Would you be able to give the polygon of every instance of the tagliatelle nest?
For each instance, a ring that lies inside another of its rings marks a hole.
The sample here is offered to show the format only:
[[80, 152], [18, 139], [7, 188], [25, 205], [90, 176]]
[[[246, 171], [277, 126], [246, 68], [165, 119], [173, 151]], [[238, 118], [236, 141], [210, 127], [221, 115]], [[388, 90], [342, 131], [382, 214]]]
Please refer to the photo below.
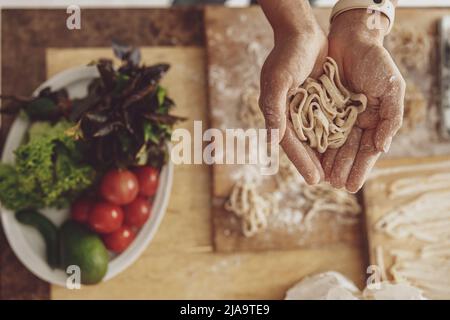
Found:
[[232, 212], [240, 219], [242, 232], [245, 237], [251, 237], [269, 228], [270, 217], [278, 215], [282, 210], [284, 200], [275, 194], [280, 191], [285, 196], [294, 185], [297, 200], [296, 209], [301, 210], [304, 218], [302, 223], [307, 229], [311, 227], [313, 221], [316, 216], [323, 213], [332, 213], [338, 216], [341, 223], [353, 224], [360, 213], [361, 209], [355, 196], [344, 190], [335, 189], [331, 185], [325, 184], [310, 186], [305, 183], [294, 166], [283, 152], [280, 152], [280, 171], [272, 177], [276, 183], [276, 190], [265, 190], [264, 186], [266, 182], [255, 168], [248, 168], [245, 173], [234, 185], [224, 206], [226, 210]]
[[290, 117], [297, 135], [301, 141], [308, 142], [311, 147], [317, 149], [318, 152], [323, 153], [329, 148], [339, 148], [345, 143], [357, 119], [358, 114], [364, 111], [367, 105], [367, 97], [363, 94], [354, 93], [345, 88], [342, 84], [339, 75], [337, 64], [332, 58], [328, 57], [323, 67], [324, 73], [318, 80], [310, 78], [301, 86], [294, 93], [289, 104]]
[[225, 205], [225, 209], [232, 212], [241, 219], [242, 231], [245, 237], [250, 237], [262, 230], [266, 229], [268, 224], [267, 218], [273, 211], [277, 210], [277, 202], [271, 197], [262, 195], [257, 189], [257, 185], [253, 182], [241, 180], [234, 185], [229, 198]]

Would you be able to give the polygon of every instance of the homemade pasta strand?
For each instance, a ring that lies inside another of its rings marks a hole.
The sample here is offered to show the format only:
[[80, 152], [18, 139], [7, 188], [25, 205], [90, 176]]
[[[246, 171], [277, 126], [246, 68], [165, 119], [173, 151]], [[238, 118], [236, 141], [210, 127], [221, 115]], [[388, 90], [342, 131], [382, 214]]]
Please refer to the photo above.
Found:
[[225, 204], [225, 209], [234, 212], [241, 220], [243, 234], [247, 237], [251, 237], [252, 236], [261, 230], [267, 228], [267, 217], [274, 209], [276, 203], [273, 199], [265, 198], [258, 193], [255, 183], [243, 180], [239, 180], [233, 188], [230, 196], [228, 200]]
[[306, 80], [304, 84], [295, 91], [289, 105], [290, 117], [297, 135], [301, 141], [307, 141], [311, 147], [317, 149], [318, 152], [323, 153], [329, 148], [339, 148], [344, 144], [357, 119], [358, 114], [364, 111], [367, 106], [367, 97], [363, 94], [356, 94], [351, 92], [342, 85], [339, 75], [337, 64], [332, 58], [328, 57], [323, 67], [324, 73], [317, 81], [310, 78]]
[[402, 238], [411, 237], [428, 242], [444, 241], [450, 238], [450, 191], [442, 191], [438, 192], [426, 193], [418, 197], [414, 200], [406, 204], [400, 206], [377, 221], [375, 225], [375, 229], [380, 232], [384, 232], [394, 238], [400, 239]]
[[448, 276], [450, 273], [450, 242], [446, 242], [426, 245], [418, 252], [408, 251], [408, 254], [392, 250], [391, 253], [395, 258], [395, 264], [390, 268], [390, 272], [396, 282], [405, 281], [423, 290], [427, 297], [437, 299], [446, 299], [450, 298], [450, 280]]
[[[277, 214], [279, 210], [279, 200], [274, 197], [273, 193], [258, 191], [261, 186], [261, 181], [254, 181], [245, 176], [235, 183], [228, 199], [225, 204], [225, 209], [232, 212], [241, 219], [242, 232], [246, 237], [250, 237], [267, 228], [268, 224], [268, 217], [273, 214]], [[298, 198], [299, 206], [303, 207], [306, 227], [310, 227], [311, 222], [318, 214], [325, 213], [332, 213], [344, 218], [345, 216], [345, 223], [355, 223], [361, 211], [360, 205], [358, 203], [355, 196], [343, 190], [338, 190], [327, 184], [321, 184], [313, 186], [309, 186], [304, 183], [297, 183], [296, 186], [299, 190]], [[277, 174], [277, 178], [278, 189], [283, 191], [296, 175], [285, 167], [285, 170], [281, 171]]]
[[397, 198], [399, 197], [420, 194], [426, 191], [431, 191], [438, 190], [450, 187], [450, 173], [441, 173], [437, 174], [434, 174], [430, 176], [416, 177], [412, 177], [404, 178], [394, 181], [389, 187], [389, 198]]

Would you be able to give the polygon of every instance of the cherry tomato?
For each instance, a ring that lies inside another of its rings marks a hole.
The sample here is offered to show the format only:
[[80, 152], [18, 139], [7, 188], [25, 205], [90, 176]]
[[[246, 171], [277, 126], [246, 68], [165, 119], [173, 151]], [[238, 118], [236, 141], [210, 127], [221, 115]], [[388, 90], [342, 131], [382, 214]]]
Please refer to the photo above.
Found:
[[122, 226], [117, 230], [109, 234], [103, 235], [103, 241], [106, 247], [110, 250], [116, 253], [121, 253], [131, 244], [135, 237], [135, 233], [130, 227], [126, 226]]
[[87, 199], [80, 198], [72, 204], [71, 209], [71, 218], [76, 221], [82, 223], [86, 223], [88, 220], [90, 212], [93, 206], [93, 202]]
[[88, 222], [90, 227], [95, 231], [102, 234], [109, 233], [113, 232], [117, 230], [121, 227], [123, 222], [124, 216], [122, 209], [118, 206], [111, 203], [105, 202], [98, 202], [92, 209], [90, 213]]
[[148, 199], [141, 196], [138, 196], [133, 202], [129, 204], [124, 207], [125, 219], [125, 225], [139, 227], [143, 226], [148, 219], [151, 213], [152, 206]]
[[158, 185], [159, 171], [155, 168], [148, 166], [143, 166], [141, 167], [136, 167], [133, 171], [137, 177], [139, 186], [139, 193], [144, 196], [151, 197], [156, 193]]
[[138, 186], [138, 181], [135, 175], [131, 172], [127, 170], [112, 170], [105, 175], [102, 180], [100, 188], [100, 192], [104, 199], [108, 201], [117, 205], [124, 205], [132, 202], [136, 197], [139, 191]]

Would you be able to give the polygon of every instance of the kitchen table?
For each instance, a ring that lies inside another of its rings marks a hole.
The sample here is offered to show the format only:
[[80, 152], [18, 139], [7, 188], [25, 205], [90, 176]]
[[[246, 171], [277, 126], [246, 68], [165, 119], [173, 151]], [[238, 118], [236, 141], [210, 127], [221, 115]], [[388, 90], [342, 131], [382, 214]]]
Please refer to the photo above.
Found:
[[[357, 283], [360, 288], [364, 287], [368, 260], [365, 245], [336, 244], [320, 248], [254, 253], [222, 254], [214, 253], [211, 234], [211, 169], [205, 165], [176, 166], [174, 185], [167, 213], [155, 238], [137, 262], [117, 277], [105, 283], [89, 287], [83, 286], [81, 290], [73, 290], [49, 285], [32, 275], [17, 259], [0, 230], [0, 299], [150, 299], [154, 298], [205, 299], [282, 299], [287, 289], [306, 275], [331, 270], [339, 271]], [[135, 45], [145, 47], [173, 47], [182, 46], [195, 48], [205, 64], [197, 66], [199, 80], [203, 85], [199, 103], [190, 110], [182, 109], [191, 120], [208, 120], [206, 73], [206, 60], [204, 50], [203, 8], [174, 8], [164, 9], [82, 9], [82, 30], [68, 30], [65, 25], [66, 13], [63, 9], [16, 10], [10, 9], [2, 11], [2, 93], [29, 94], [51, 74], [57, 71], [51, 59], [65, 50], [99, 47], [108, 48], [113, 37]], [[4, 118], [2, 124], [2, 140], [3, 142], [12, 119]]]

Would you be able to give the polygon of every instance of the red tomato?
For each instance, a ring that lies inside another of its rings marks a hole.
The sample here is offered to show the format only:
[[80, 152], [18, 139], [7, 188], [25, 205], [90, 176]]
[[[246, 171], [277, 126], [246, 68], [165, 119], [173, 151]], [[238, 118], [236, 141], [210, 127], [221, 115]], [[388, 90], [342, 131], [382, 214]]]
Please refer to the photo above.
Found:
[[124, 216], [122, 209], [118, 206], [107, 202], [98, 202], [93, 208], [90, 213], [88, 222], [90, 227], [95, 231], [102, 234], [109, 233], [113, 232], [117, 230], [121, 227], [123, 222]]
[[152, 206], [148, 199], [141, 196], [138, 196], [133, 202], [127, 205], [123, 208], [125, 213], [125, 225], [139, 227], [143, 226], [148, 219], [151, 213]]
[[135, 233], [130, 227], [126, 226], [122, 226], [117, 230], [109, 234], [103, 236], [103, 241], [106, 247], [110, 250], [116, 253], [121, 253], [131, 244], [135, 237]]
[[139, 193], [144, 196], [150, 197], [154, 195], [156, 192], [158, 185], [159, 171], [153, 167], [147, 166], [140, 167], [136, 167], [133, 171], [137, 177], [139, 186]]
[[138, 181], [135, 175], [131, 172], [127, 170], [112, 170], [105, 175], [102, 180], [100, 188], [100, 192], [104, 199], [109, 201], [117, 205], [124, 205], [132, 202], [136, 197], [139, 191], [138, 186]]
[[76, 221], [81, 223], [85, 223], [88, 221], [89, 215], [90, 212], [93, 206], [93, 202], [87, 199], [80, 198], [72, 204], [71, 209], [71, 218]]

